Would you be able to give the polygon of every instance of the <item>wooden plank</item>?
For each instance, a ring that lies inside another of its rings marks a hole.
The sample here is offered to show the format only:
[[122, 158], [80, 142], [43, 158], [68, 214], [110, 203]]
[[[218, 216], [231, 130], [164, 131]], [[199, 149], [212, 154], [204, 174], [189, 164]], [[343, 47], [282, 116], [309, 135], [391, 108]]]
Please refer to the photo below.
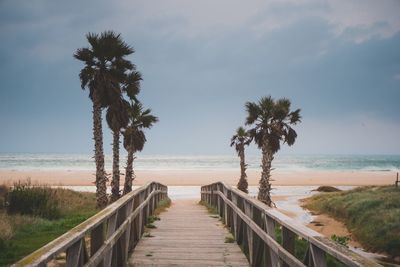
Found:
[[157, 228], [148, 230], [152, 237], [143, 237], [139, 242], [128, 261], [131, 266], [142, 266], [140, 265], [158, 266], [164, 264], [171, 266], [179, 265], [184, 266], [249, 266], [247, 259], [236, 243], [225, 243], [225, 237], [230, 236], [229, 232], [219, 220], [210, 216], [204, 206], [197, 204], [195, 200], [190, 201], [186, 200], [179, 200], [173, 202], [171, 207], [165, 212], [160, 215], [161, 220], [154, 223]]

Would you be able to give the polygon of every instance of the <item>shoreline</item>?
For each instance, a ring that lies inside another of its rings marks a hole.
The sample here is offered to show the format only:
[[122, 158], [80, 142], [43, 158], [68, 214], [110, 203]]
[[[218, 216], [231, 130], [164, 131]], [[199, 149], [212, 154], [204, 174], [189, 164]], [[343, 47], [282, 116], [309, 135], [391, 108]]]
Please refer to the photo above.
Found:
[[[329, 170], [323, 171], [281, 171], [275, 170], [272, 174], [272, 185], [281, 186], [318, 186], [322, 185], [343, 186], [355, 186], [384, 185], [393, 184], [396, 176], [396, 172], [358, 171], [333, 171]], [[209, 184], [214, 182], [221, 181], [231, 185], [236, 185], [240, 175], [239, 170], [137, 170], [134, 185], [141, 185], [151, 181], [157, 181], [166, 185], [175, 186], [196, 186]], [[32, 183], [47, 184], [47, 185], [84, 186], [94, 185], [95, 178], [94, 171], [56, 170], [0, 170], [0, 184], [6, 183], [11, 184], [19, 180], [31, 179]], [[248, 170], [247, 172], [249, 185], [258, 185], [260, 174], [260, 170]], [[124, 179], [123, 173], [121, 176], [121, 183]]]

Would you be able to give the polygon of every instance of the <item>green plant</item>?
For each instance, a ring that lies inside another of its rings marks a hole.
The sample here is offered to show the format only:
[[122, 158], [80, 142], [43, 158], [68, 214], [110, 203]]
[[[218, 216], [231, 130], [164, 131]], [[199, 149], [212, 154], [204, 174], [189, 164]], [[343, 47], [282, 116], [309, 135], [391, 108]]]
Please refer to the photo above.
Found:
[[305, 200], [303, 207], [319, 213], [326, 213], [338, 220], [344, 222], [354, 238], [361, 243], [364, 248], [372, 252], [384, 252], [393, 257], [400, 256], [400, 220], [400, 188], [396, 188], [392, 186], [385, 186], [377, 187], [370, 186], [368, 187], [359, 187], [352, 190], [338, 192], [334, 192], [327, 194], [319, 194]]
[[160, 219], [161, 218], [156, 215], [151, 215], [150, 217], [149, 215], [147, 222], [150, 224], [154, 223], [155, 221], [159, 221]]
[[341, 190], [335, 187], [331, 186], [320, 186], [316, 189], [312, 191], [325, 192], [337, 192], [341, 191]]
[[210, 214], [218, 214], [218, 212], [216, 208], [216, 207], [213, 206], [204, 201], [199, 201], [199, 205], [201, 205], [205, 206]]
[[153, 215], [157, 216], [158, 215], [162, 212], [163, 212], [168, 208], [171, 206], [171, 200], [168, 198], [166, 198], [158, 202], [157, 206], [158, 207], [154, 210]]
[[348, 244], [351, 239], [351, 237], [349, 236], [338, 236], [334, 234], [332, 235], [331, 236], [331, 240], [332, 240], [337, 243], [346, 247], [348, 247]]
[[147, 225], [146, 223], [146, 228], [152, 229], [157, 228], [154, 224], [150, 223], [148, 223]]
[[8, 194], [7, 200], [8, 200], [7, 212], [10, 214], [15, 214], [17, 213], [25, 215], [31, 215], [38, 216], [43, 218], [52, 219], [56, 219], [60, 218], [60, 210], [54, 196], [54, 192], [51, 188], [44, 186], [33, 186], [28, 182], [20, 182], [15, 183], [13, 188]]
[[225, 236], [225, 241], [223, 242], [228, 243], [234, 243], [235, 242], [235, 238], [232, 236], [227, 236], [226, 238]]
[[149, 232], [145, 232], [144, 237], [150, 238], [155, 236], [153, 235]]
[[6, 202], [8, 192], [9, 190], [8, 186], [4, 185], [0, 185], [0, 210], [4, 208], [5, 208], [7, 201]]

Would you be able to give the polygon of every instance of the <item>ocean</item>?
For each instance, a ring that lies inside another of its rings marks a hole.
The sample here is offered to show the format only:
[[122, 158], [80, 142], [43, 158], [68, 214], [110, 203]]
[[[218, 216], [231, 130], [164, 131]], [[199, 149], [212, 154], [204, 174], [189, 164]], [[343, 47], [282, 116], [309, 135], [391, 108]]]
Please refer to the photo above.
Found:
[[[351, 171], [355, 170], [385, 172], [393, 171], [395, 172], [400, 170], [400, 155], [279, 155], [278, 153], [273, 162], [273, 168], [280, 171], [305, 171], [310, 170]], [[0, 170], [93, 170], [95, 166], [92, 155], [86, 154], [54, 154], [36, 153], [32, 154], [24, 153], [0, 153]], [[139, 170], [237, 170], [239, 165], [239, 158], [233, 155], [212, 156], [202, 155], [191, 156], [175, 155], [139, 155], [135, 161], [135, 168]], [[260, 169], [260, 156], [251, 155], [246, 158], [248, 169]], [[106, 155], [106, 168], [111, 170], [111, 155]], [[125, 166], [125, 156], [121, 155], [121, 167]]]

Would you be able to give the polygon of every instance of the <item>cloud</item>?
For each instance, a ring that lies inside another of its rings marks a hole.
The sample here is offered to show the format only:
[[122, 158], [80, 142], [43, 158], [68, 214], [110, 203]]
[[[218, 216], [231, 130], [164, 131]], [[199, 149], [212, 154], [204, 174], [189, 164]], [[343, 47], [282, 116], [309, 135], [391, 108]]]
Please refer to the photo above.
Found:
[[[0, 121], [9, 123], [9, 130], [3, 132], [1, 140], [10, 144], [18, 142], [12, 129], [26, 121], [33, 121], [24, 130], [35, 135], [35, 121], [45, 121], [42, 132], [55, 130], [44, 126], [56, 127], [65, 121], [76, 122], [80, 127], [68, 127], [68, 136], [56, 131], [63, 138], [82, 136], [83, 143], [90, 139], [90, 103], [85, 92], [80, 91], [78, 73], [82, 65], [71, 57], [77, 47], [86, 46], [85, 34], [90, 31], [99, 32], [110, 28], [122, 34], [123, 38], [138, 51], [131, 57], [144, 75], [143, 88], [140, 98], [160, 116], [160, 121], [149, 133], [148, 153], [176, 153], [185, 152], [212, 153], [231, 152], [227, 142], [231, 134], [245, 119], [243, 104], [268, 94], [292, 99], [293, 106], [302, 108], [304, 123], [299, 127], [301, 138], [293, 151], [304, 152], [311, 151], [336, 151], [341, 138], [353, 138], [362, 133], [360, 119], [355, 114], [370, 114], [374, 121], [363, 120], [365, 125], [371, 125], [369, 140], [361, 138], [357, 146], [343, 146], [343, 151], [367, 151], [369, 142], [374, 144], [370, 151], [393, 151], [391, 147], [393, 126], [400, 118], [398, 110], [400, 61], [398, 50], [400, 44], [399, 5], [397, 1], [325, 1], [303, 0], [298, 1], [258, 0], [245, 2], [237, 0], [201, 1], [156, 0], [142, 1], [72, 1], [58, 2], [43, 0], [30, 4], [20, 0], [2, 0], [0, 4], [0, 33], [5, 37], [0, 44], [2, 71], [0, 77], [3, 83], [0, 93]], [[47, 142], [37, 135], [25, 141], [30, 143], [34, 152]], [[110, 135], [105, 129], [105, 143], [111, 143]], [[91, 149], [91, 144], [81, 145], [75, 149]], [[382, 140], [376, 129], [385, 129]], [[349, 129], [349, 137], [342, 133], [342, 129]]]

